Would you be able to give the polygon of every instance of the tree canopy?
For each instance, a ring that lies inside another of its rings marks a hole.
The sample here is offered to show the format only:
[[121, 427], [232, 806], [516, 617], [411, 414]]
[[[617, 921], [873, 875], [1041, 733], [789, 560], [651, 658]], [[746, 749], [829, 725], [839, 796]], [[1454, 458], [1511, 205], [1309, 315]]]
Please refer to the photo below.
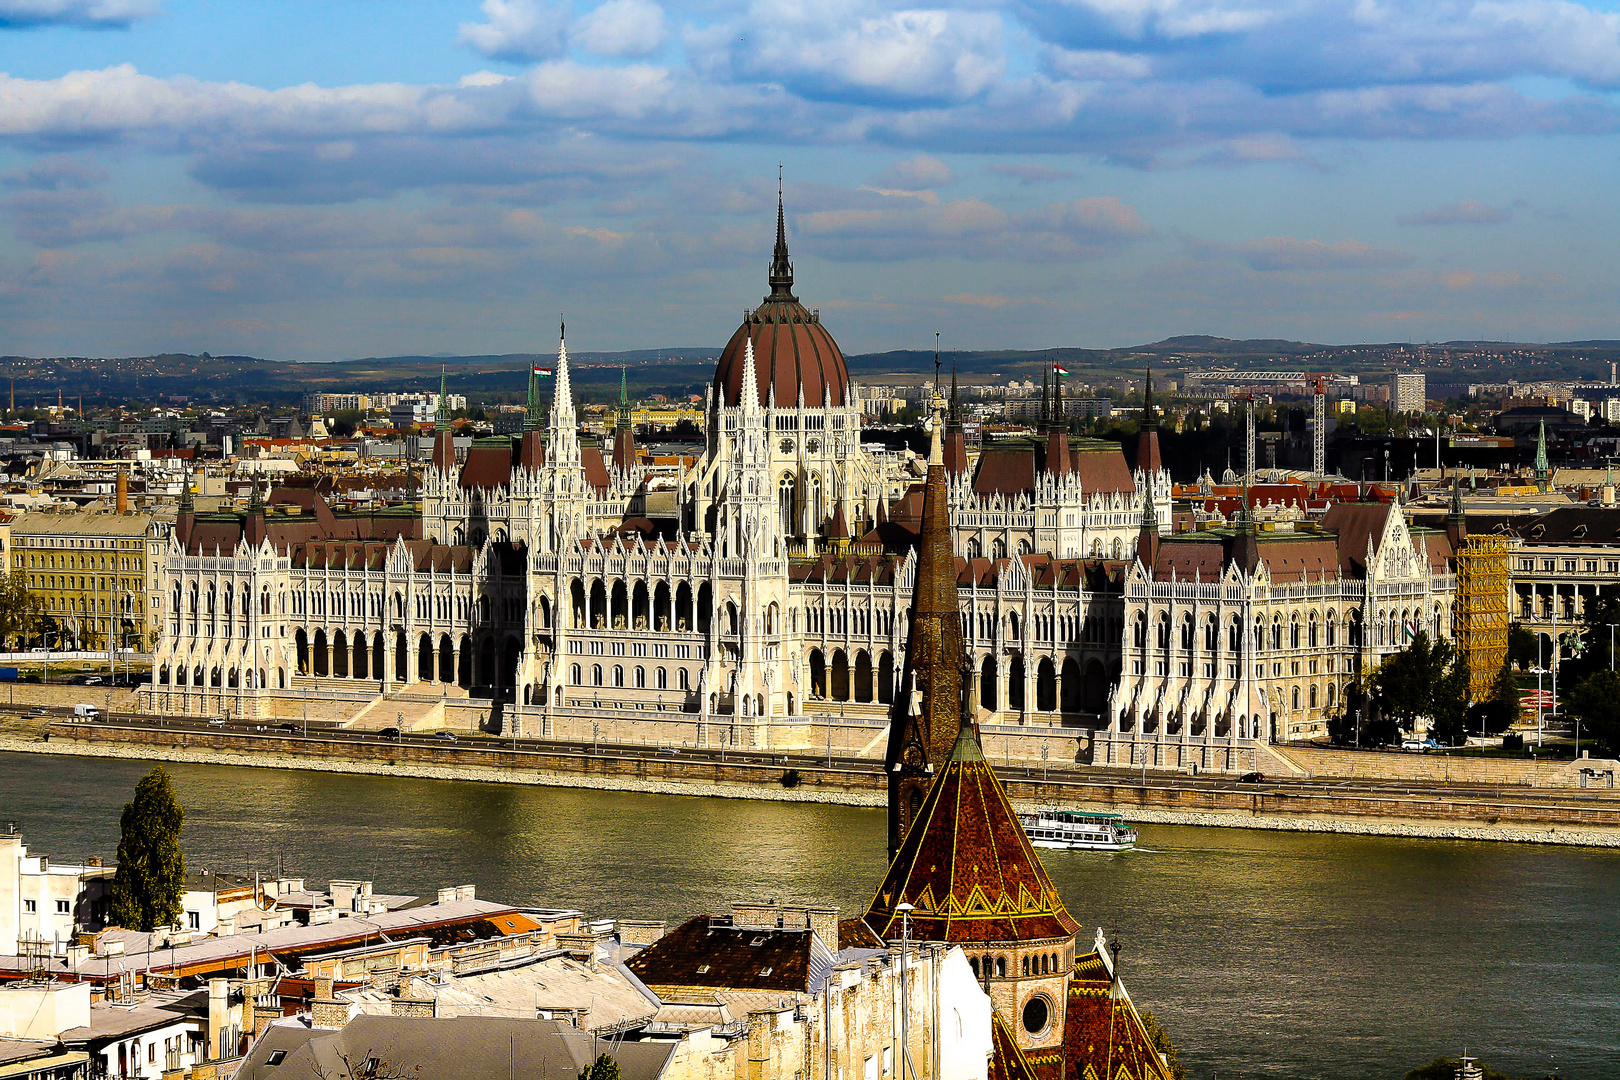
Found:
[[1604, 669], [1583, 677], [1564, 695], [1563, 708], [1566, 713], [1578, 718], [1584, 730], [1614, 753], [1620, 753], [1620, 673]]
[[134, 800], [125, 805], [122, 814], [118, 861], [111, 892], [111, 922], [117, 926], [146, 932], [178, 923], [181, 915], [184, 886], [184, 862], [179, 843], [185, 814], [166, 771], [159, 765], [137, 783]]
[[1413, 730], [1419, 718], [1429, 718], [1435, 738], [1456, 744], [1463, 741], [1467, 706], [1467, 667], [1449, 641], [1442, 639], [1431, 642], [1425, 631], [1419, 629], [1407, 648], [1386, 658], [1372, 674], [1370, 681], [1380, 714], [1402, 730]]
[[598, 1056], [596, 1060], [580, 1072], [578, 1080], [621, 1080], [620, 1069], [616, 1061], [611, 1055], [604, 1053]]

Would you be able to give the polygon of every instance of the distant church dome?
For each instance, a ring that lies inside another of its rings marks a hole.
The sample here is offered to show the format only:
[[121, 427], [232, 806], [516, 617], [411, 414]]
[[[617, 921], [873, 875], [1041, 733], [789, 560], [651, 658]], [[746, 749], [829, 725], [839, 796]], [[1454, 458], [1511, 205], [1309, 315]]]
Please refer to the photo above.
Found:
[[805, 406], [821, 407], [826, 394], [834, 407], [847, 405], [849, 376], [841, 350], [819, 321], [819, 316], [803, 306], [792, 292], [793, 272], [786, 245], [783, 208], [779, 197], [777, 239], [769, 277], [770, 293], [731, 337], [718, 362], [714, 383], [726, 407], [739, 405], [744, 365], [745, 342], [752, 338], [760, 404], [769, 405], [773, 388], [778, 408], [797, 405], [802, 387]]

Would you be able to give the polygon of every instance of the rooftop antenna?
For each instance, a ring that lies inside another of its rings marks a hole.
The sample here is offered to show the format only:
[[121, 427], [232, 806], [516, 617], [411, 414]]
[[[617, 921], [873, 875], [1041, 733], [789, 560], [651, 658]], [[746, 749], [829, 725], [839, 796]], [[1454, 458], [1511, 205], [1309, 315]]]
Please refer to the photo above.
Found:
[[936, 347], [934, 351], [934, 362], [935, 370], [934, 391], [937, 395], [940, 391], [941, 375], [940, 342], [940, 332], [936, 331]]

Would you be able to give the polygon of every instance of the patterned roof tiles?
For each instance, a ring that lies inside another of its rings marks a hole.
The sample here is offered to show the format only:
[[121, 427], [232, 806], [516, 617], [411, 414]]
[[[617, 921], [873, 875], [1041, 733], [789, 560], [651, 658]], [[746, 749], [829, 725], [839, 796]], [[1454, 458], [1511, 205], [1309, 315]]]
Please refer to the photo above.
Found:
[[1073, 937], [1080, 927], [1067, 911], [1016, 816], [990, 764], [985, 761], [970, 728], [962, 731], [945, 768], [939, 773], [864, 917], [879, 937], [898, 940], [900, 928], [896, 907], [903, 902], [912, 903], [911, 932], [916, 940], [946, 942], [1016, 942]]

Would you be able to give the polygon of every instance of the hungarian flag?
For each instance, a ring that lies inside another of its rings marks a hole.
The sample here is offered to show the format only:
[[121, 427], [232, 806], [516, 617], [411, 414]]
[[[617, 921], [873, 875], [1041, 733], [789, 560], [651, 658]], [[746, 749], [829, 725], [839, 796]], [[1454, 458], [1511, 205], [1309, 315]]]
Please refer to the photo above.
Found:
[[1065, 376], [1069, 374], [1068, 369], [1059, 364], [1054, 364], [1054, 370], [1057, 375], [1061, 376]]
[[539, 377], [548, 378], [553, 377], [553, 369], [548, 367], [542, 367], [536, 366], [532, 368], [532, 375]]
[[1403, 625], [1404, 635], [1408, 639], [1416, 637], [1417, 628], [1415, 620], [1408, 619]]

